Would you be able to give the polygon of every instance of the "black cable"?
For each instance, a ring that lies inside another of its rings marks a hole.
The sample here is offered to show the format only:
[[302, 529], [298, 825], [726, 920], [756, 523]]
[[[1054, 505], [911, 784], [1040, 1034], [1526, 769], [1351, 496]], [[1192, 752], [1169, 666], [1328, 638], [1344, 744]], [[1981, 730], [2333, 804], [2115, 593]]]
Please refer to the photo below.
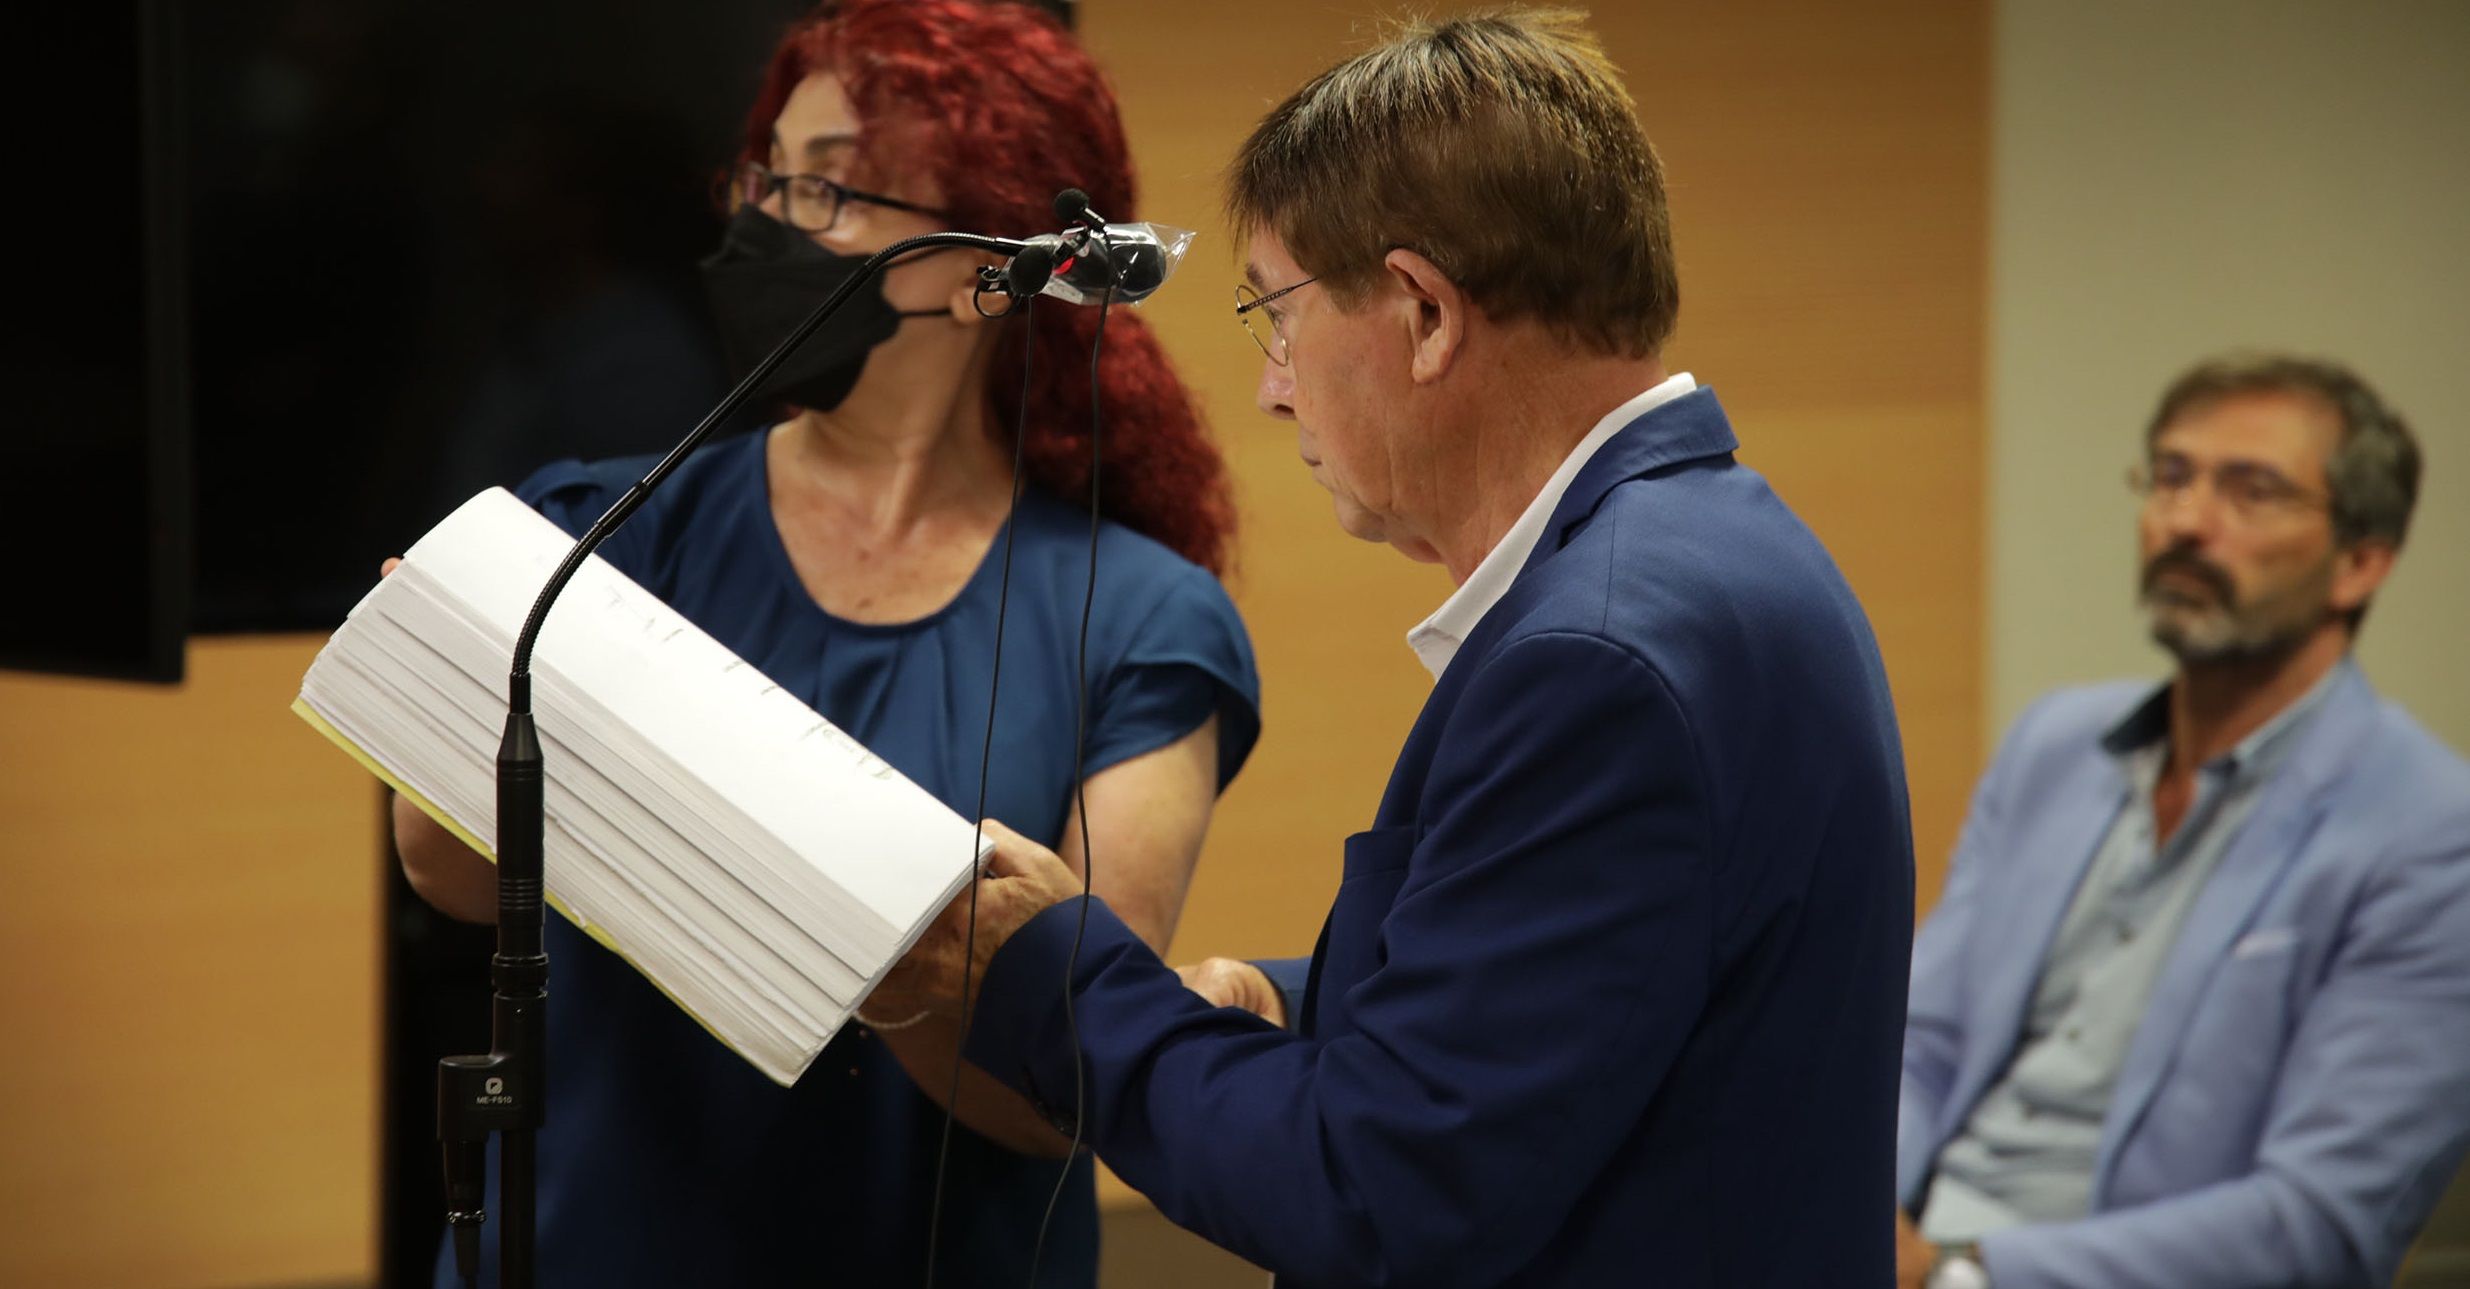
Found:
[[959, 1033], [935, 1168], [930, 1213], [925, 1279], [926, 1289], [933, 1289], [947, 1166], [964, 1063], [957, 1048], [966, 1044], [970, 1017], [970, 985], [973, 966], [979, 883], [976, 872], [978, 825], [985, 817], [994, 736], [1010, 578], [1018, 530], [1029, 403], [1034, 379], [1034, 295], [1001, 314], [985, 316], [1008, 318], [1015, 311], [1021, 312], [1024, 339], [1022, 395], [1017, 415], [1010, 498], [1007, 512], [987, 718], [975, 812], [972, 817], [972, 849]]
[[[1073, 984], [1086, 927], [1094, 879], [1094, 851], [1091, 846], [1084, 777], [1076, 774], [1075, 797], [1084, 864], [1083, 887], [1078, 900], [1078, 917], [1062, 980], [1062, 996], [1074, 1069], [1074, 1114], [1070, 1146], [1040, 1224], [1030, 1266], [1029, 1284], [1034, 1289], [1049, 1229], [1083, 1143], [1086, 1115], [1086, 1072], [1075, 1012]], [[1097, 329], [1093, 337], [1090, 371], [1092, 398], [1091, 420], [1090, 533], [1088, 577], [1080, 626], [1076, 672], [1076, 701], [1075, 766], [1082, 764], [1088, 719], [1087, 684], [1087, 650], [1097, 576], [1098, 541], [1100, 533], [1100, 474], [1102, 463], [1102, 394], [1100, 360], [1107, 317], [1115, 291], [1111, 286], [1101, 295]]]

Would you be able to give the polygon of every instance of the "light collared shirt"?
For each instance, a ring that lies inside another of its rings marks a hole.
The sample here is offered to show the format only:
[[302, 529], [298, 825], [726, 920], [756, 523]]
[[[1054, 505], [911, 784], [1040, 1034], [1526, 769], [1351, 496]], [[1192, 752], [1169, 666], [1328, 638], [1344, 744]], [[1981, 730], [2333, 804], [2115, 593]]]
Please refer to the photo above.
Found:
[[1504, 596], [1542, 536], [1546, 524], [1575, 477], [1596, 452], [1618, 432], [1654, 408], [1697, 389], [1693, 377], [1685, 371], [1672, 376], [1610, 411], [1578, 442], [1517, 519], [1465, 581], [1431, 615], [1407, 634], [1408, 645], [1437, 680], [1484, 615]]
[[2112, 728], [2102, 740], [2133, 786], [2086, 872], [2048, 952], [2012, 1063], [1940, 1154], [1919, 1224], [1925, 1237], [1938, 1242], [1967, 1241], [2010, 1226], [2078, 1220], [2089, 1213], [2098, 1151], [2115, 1084], [2184, 916], [2338, 676], [2353, 664], [2346, 661], [2227, 753], [2199, 768], [2194, 798], [2172, 837], [2158, 840], [2152, 798], [2168, 752], [2168, 687], [2163, 688]]

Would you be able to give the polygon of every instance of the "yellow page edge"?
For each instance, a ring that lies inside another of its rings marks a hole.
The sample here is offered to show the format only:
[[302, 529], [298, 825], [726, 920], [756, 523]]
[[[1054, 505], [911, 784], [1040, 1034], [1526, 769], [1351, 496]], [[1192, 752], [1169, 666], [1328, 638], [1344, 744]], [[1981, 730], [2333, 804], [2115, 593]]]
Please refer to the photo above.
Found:
[[[304, 698], [296, 697], [289, 709], [404, 798], [410, 801], [460, 840], [494, 864], [495, 852], [439, 807], [408, 786], [313, 709]], [[583, 919], [543, 884], [545, 901], [591, 939], [619, 957], [720, 1043], [742, 1057], [781, 1087], [791, 1086], [795, 1080], [775, 1076], [720, 1034], [711, 1023], [668, 990], [659, 980], [644, 970], [601, 928]]]

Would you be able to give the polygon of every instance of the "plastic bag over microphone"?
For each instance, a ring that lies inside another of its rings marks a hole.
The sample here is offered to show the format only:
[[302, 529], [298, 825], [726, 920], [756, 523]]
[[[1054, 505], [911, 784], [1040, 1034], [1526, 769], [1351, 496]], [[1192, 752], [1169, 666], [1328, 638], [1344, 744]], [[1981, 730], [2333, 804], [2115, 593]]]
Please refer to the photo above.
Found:
[[1138, 303], [1154, 293], [1177, 268], [1196, 234], [1190, 230], [1148, 222], [1105, 224], [1078, 245], [1069, 259], [1060, 260], [1040, 292], [1074, 304], [1093, 303], [1112, 286], [1117, 303]]

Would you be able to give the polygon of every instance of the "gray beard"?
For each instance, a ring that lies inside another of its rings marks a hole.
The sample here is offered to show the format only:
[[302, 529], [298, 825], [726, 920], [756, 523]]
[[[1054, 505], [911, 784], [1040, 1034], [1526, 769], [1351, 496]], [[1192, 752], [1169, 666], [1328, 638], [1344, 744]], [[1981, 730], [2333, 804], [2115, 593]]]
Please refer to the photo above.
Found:
[[2330, 563], [2319, 573], [2262, 600], [2244, 604], [2218, 602], [2198, 607], [2146, 590], [2140, 596], [2151, 638], [2185, 667], [2254, 661], [2286, 655], [2314, 633], [2330, 611], [2326, 601], [2331, 579]]
[[2287, 654], [2313, 631], [2312, 625], [2248, 621], [2230, 613], [2217, 610], [2192, 619], [2146, 600], [2149, 635], [2185, 668], [2239, 662], [2249, 662]]

